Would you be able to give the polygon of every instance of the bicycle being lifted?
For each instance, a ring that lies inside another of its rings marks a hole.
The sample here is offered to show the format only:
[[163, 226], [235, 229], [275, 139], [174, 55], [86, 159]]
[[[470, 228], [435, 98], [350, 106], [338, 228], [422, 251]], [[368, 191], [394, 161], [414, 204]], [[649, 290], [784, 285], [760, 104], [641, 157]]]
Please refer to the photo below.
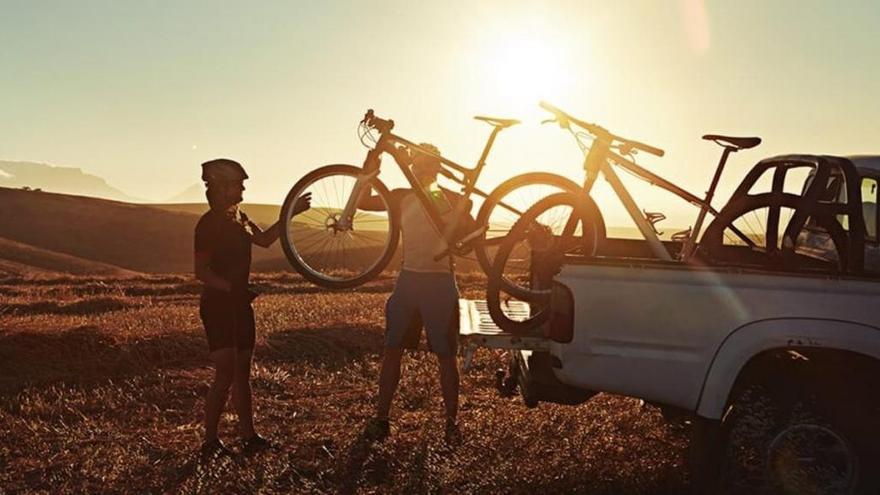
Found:
[[[486, 164], [486, 160], [499, 131], [520, 122], [516, 120], [485, 117], [475, 117], [491, 125], [493, 129], [475, 166], [469, 169], [393, 133], [394, 120], [380, 118], [370, 109], [359, 123], [359, 140], [370, 149], [361, 167], [341, 164], [324, 166], [309, 173], [295, 184], [282, 205], [280, 217], [282, 247], [291, 265], [309, 281], [326, 288], [341, 289], [356, 287], [376, 277], [391, 261], [399, 241], [399, 213], [393, 209], [388, 188], [378, 178], [383, 153], [391, 155], [428, 214], [434, 228], [446, 237], [448, 246], [436, 255], [437, 259], [474, 252], [481, 268], [488, 273], [497, 246], [524, 211], [539, 199], [554, 192], [580, 190], [579, 186], [569, 179], [550, 173], [536, 172], [519, 175], [504, 182], [489, 194], [477, 189], [476, 184]], [[484, 198], [472, 230], [450, 232], [429, 192], [420, 186], [409, 168], [413, 151], [436, 156], [442, 164], [441, 176], [461, 185], [462, 199], [456, 203], [456, 216], [469, 213], [466, 209], [472, 194]], [[372, 192], [384, 206], [385, 212], [358, 210], [359, 199]], [[294, 216], [295, 199], [307, 193], [312, 193], [311, 210]]]
[[[724, 148], [705, 198], [701, 198], [636, 164], [633, 157], [639, 151], [663, 157], [662, 149], [613, 134], [603, 127], [580, 120], [545, 102], [541, 102], [541, 107], [550, 112], [554, 118], [544, 122], [556, 123], [571, 134], [585, 155], [584, 166], [586, 175], [582, 189], [576, 193], [562, 192], [545, 197], [525, 212], [505, 237], [497, 251], [489, 275], [487, 302], [493, 321], [506, 331], [524, 333], [545, 322], [551, 312], [537, 308], [525, 315], [519, 308], [507, 312], [501, 301], [501, 291], [505, 292], [512, 298], [534, 303], [539, 307], [546, 304], [550, 296], [550, 290], [533, 287], [529, 279], [533, 261], [532, 254], [537, 252], [559, 257], [568, 254], [596, 255], [605, 239], [604, 222], [601, 213], [588, 195], [600, 174], [607, 180], [641, 233], [655, 257], [661, 260], [687, 262], [694, 256], [697, 240], [707, 213], [717, 216], [718, 212], [711, 204], [722, 172], [730, 153], [757, 146], [762, 140], [757, 137], [737, 137], [706, 134], [703, 139], [713, 141]], [[660, 214], [642, 213], [611, 165], [617, 165], [639, 178], [670, 192], [699, 208], [694, 227], [673, 236], [673, 243], [662, 243], [654, 224], [664, 217]], [[748, 246], [755, 248], [754, 239], [731, 226], [732, 233]], [[592, 138], [592, 144], [585, 143], [584, 138]]]

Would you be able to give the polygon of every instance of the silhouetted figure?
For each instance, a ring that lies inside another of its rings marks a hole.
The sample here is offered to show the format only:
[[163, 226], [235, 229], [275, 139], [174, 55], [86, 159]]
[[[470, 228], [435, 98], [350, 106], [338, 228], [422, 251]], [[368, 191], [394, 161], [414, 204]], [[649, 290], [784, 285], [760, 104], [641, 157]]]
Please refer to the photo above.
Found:
[[[249, 287], [251, 243], [266, 248], [278, 239], [280, 232], [278, 223], [263, 231], [239, 210], [247, 174], [239, 163], [228, 159], [215, 159], [202, 164], [202, 179], [207, 187], [206, 194], [210, 208], [199, 220], [195, 229], [195, 243], [194, 268], [196, 277], [205, 284], [200, 301], [200, 315], [206, 332], [211, 359], [215, 368], [215, 377], [206, 397], [205, 408], [205, 439], [202, 449], [203, 453], [229, 452], [217, 436], [218, 423], [231, 387], [234, 406], [238, 416], [240, 434], [247, 450], [268, 446], [268, 442], [254, 431], [250, 374], [255, 338], [254, 314], [251, 304], [256, 295]], [[297, 204], [297, 212], [306, 211], [310, 205], [310, 196], [306, 195]]]
[[[440, 380], [446, 415], [446, 441], [453, 441], [459, 436], [457, 418], [459, 394], [459, 375], [456, 357], [459, 326], [458, 301], [459, 297], [451, 255], [437, 261], [433, 258], [446, 247], [445, 235], [437, 232], [424, 208], [412, 189], [396, 189], [391, 192], [391, 209], [400, 212], [403, 241], [403, 260], [401, 269], [393, 291], [386, 304], [386, 330], [383, 356], [381, 364], [376, 417], [367, 424], [366, 433], [374, 439], [384, 439], [390, 432], [389, 411], [400, 377], [401, 360], [405, 348], [413, 348], [417, 345], [422, 327], [426, 330], [429, 348], [438, 357]], [[453, 218], [453, 205], [461, 196], [435, 186], [441, 168], [440, 159], [413, 149], [411, 170], [422, 187], [427, 190], [448, 226], [454, 228], [459, 219]], [[376, 195], [361, 200], [359, 208], [376, 211], [384, 209], [381, 199]], [[418, 145], [439, 155], [439, 151], [432, 144]]]

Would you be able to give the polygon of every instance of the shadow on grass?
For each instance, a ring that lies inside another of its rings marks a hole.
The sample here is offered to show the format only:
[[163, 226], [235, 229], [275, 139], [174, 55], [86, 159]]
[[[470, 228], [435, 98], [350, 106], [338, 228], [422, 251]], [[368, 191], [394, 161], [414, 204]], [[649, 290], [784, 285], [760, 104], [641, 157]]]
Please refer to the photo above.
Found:
[[94, 315], [138, 306], [123, 298], [109, 297], [100, 297], [77, 301], [70, 303], [60, 303], [53, 301], [43, 301], [32, 303], [12, 304], [0, 306], [0, 314], [23, 315], [48, 314], [69, 315]]
[[86, 325], [71, 328], [65, 331], [49, 333], [27, 332], [0, 335], [0, 391], [16, 390], [28, 385], [56, 382], [84, 383], [147, 373], [159, 368], [188, 368], [206, 365], [208, 356], [203, 336], [194, 332], [170, 332], [159, 336], [127, 342], [117, 342], [113, 335], [94, 326]]
[[[202, 331], [172, 331], [148, 338], [124, 340], [96, 326], [84, 325], [58, 332], [44, 333], [34, 331], [0, 334], [0, 392], [20, 389], [29, 385], [62, 382], [81, 384], [148, 373], [160, 369], [188, 369], [209, 365], [209, 352]], [[292, 329], [268, 334], [265, 346], [257, 347], [257, 361], [265, 360], [308, 364], [334, 370], [342, 369], [352, 362], [382, 351], [382, 334], [374, 330], [350, 327]]]
[[368, 355], [381, 352], [383, 341], [381, 332], [358, 327], [336, 326], [338, 327], [317, 327], [276, 331], [267, 335], [265, 346], [257, 349], [258, 359], [282, 361], [289, 363], [304, 363], [324, 367], [331, 370], [337, 370], [343, 368], [353, 361], [359, 360]]

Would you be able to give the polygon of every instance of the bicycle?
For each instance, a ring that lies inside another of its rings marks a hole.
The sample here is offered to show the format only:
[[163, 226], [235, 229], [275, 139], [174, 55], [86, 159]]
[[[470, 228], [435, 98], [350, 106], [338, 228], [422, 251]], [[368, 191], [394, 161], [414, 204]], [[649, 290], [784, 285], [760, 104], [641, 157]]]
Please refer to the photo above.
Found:
[[[530, 198], [546, 196], [547, 190], [535, 195], [535, 188], [557, 191], [574, 191], [580, 188], [575, 182], [555, 174], [537, 172], [524, 174], [508, 179], [488, 194], [478, 189], [476, 185], [498, 133], [505, 128], [518, 124], [518, 120], [478, 116], [474, 117], [491, 125], [493, 129], [475, 166], [469, 169], [393, 133], [394, 121], [377, 116], [369, 109], [358, 125], [360, 142], [370, 149], [361, 167], [342, 164], [328, 165], [312, 171], [299, 180], [288, 193], [280, 211], [281, 243], [285, 254], [293, 268], [314, 284], [333, 289], [344, 289], [359, 286], [376, 277], [390, 262], [398, 245], [399, 233], [398, 212], [392, 210], [388, 189], [378, 178], [383, 153], [391, 155], [428, 214], [432, 224], [442, 235], [448, 229], [429, 194], [420, 186], [409, 168], [412, 152], [416, 151], [434, 156], [441, 161], [441, 175], [462, 186], [461, 199], [456, 205], [456, 215], [466, 214], [472, 194], [485, 199], [476, 218], [477, 229], [468, 232], [458, 232], [450, 235], [447, 248], [437, 254], [437, 259], [447, 256], [462, 256], [473, 250], [481, 268], [487, 273], [491, 266], [495, 249], [524, 210], [533, 203]], [[372, 190], [385, 205], [385, 212], [361, 211], [357, 209], [359, 198]], [[297, 198], [308, 192], [312, 193], [312, 209], [299, 215], [293, 215], [293, 207]], [[520, 205], [513, 200], [525, 198], [525, 205]], [[531, 194], [520, 194], [528, 188]]]
[[[489, 274], [487, 301], [491, 317], [502, 329], [516, 333], [526, 332], [545, 322], [550, 314], [545, 310], [534, 311], [523, 319], [515, 319], [503, 311], [500, 292], [505, 291], [512, 297], [543, 305], [550, 299], [550, 290], [532, 287], [526, 290], [509, 290], [510, 280], [516, 278], [508, 274], [510, 255], [518, 253], [528, 257], [528, 271], [532, 272], [533, 259], [529, 253], [536, 252], [541, 263], [552, 263], [555, 257], [571, 254], [595, 255], [604, 239], [592, 233], [591, 239], [584, 240], [585, 233], [591, 233], [602, 220], [600, 211], [595, 210], [587, 199], [600, 174], [604, 176], [636, 225], [656, 258], [670, 262], [688, 262], [694, 255], [697, 239], [707, 213], [717, 216], [719, 212], [710, 205], [729, 154], [760, 145], [759, 137], [738, 137], [709, 134], [702, 137], [722, 146], [723, 150], [705, 198], [701, 198], [635, 163], [634, 156], [639, 151], [658, 156], [666, 154], [662, 149], [613, 134], [601, 126], [580, 120], [545, 102], [539, 104], [554, 116], [544, 123], [556, 123], [571, 134], [585, 155], [584, 166], [586, 174], [581, 191], [555, 194], [540, 201], [522, 215], [500, 245]], [[693, 227], [673, 235], [673, 242], [668, 246], [661, 241], [655, 223], [664, 218], [662, 214], [642, 213], [612, 166], [618, 165], [628, 172], [681, 198], [698, 207], [699, 211]], [[735, 227], [731, 232], [752, 248], [755, 242]], [[583, 139], [589, 135], [593, 138], [592, 145], [584, 144]], [[676, 253], [671, 246], [680, 246]], [[573, 125], [583, 130], [574, 130]]]

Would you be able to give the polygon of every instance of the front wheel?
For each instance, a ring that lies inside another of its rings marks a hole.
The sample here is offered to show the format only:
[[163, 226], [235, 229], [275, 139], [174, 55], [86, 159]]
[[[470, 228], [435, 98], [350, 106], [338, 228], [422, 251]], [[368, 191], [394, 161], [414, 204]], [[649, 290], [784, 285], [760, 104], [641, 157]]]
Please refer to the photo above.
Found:
[[[341, 216], [363, 172], [361, 168], [349, 165], [328, 165], [312, 171], [297, 182], [289, 192], [281, 209], [279, 223], [281, 243], [285, 254], [292, 267], [309, 281], [326, 288], [343, 289], [359, 286], [376, 277], [389, 263], [398, 244], [399, 230], [397, 217], [392, 210], [389, 189], [376, 178], [369, 179], [363, 193], [378, 196], [384, 206], [384, 211], [372, 211], [356, 210], [348, 223]], [[294, 208], [297, 199], [311, 192], [311, 209], [295, 215]]]

